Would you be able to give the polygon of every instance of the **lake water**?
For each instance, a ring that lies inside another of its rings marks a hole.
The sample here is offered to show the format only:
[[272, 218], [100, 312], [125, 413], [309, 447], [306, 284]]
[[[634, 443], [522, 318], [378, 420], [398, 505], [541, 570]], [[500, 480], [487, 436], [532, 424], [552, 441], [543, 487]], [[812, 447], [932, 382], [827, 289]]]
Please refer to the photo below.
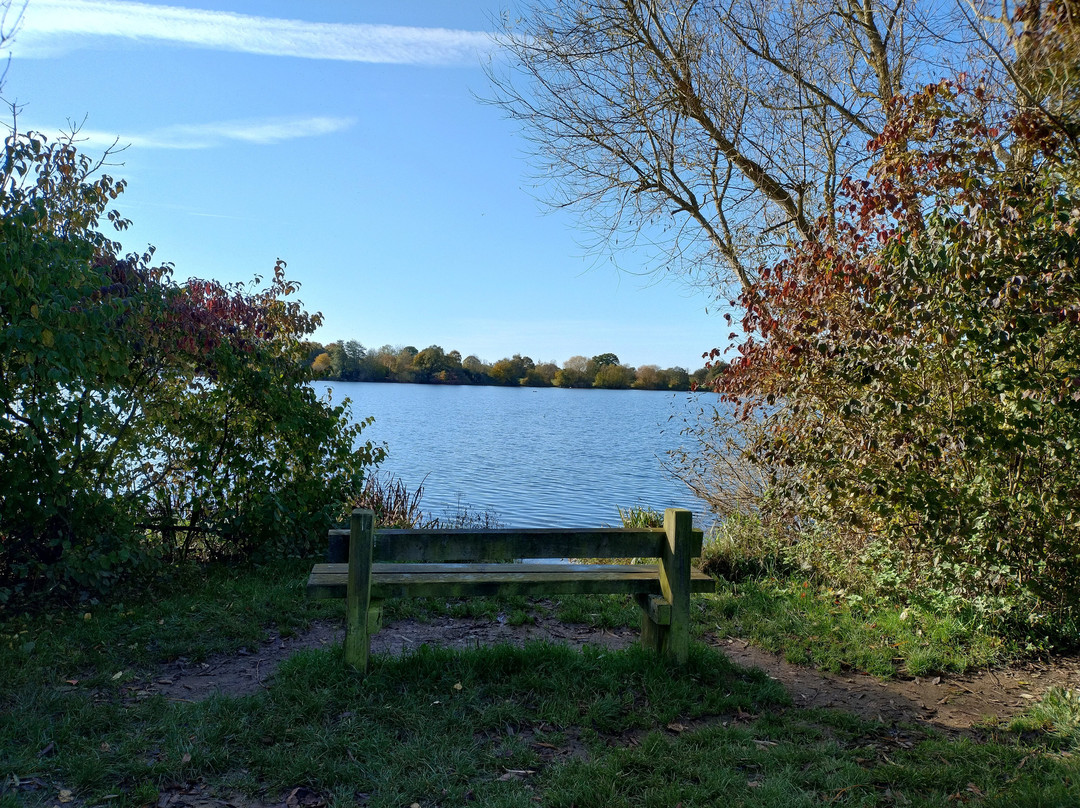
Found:
[[704, 508], [684, 484], [671, 476], [661, 465], [668, 452], [685, 442], [680, 432], [688, 418], [717, 401], [715, 394], [681, 392], [513, 388], [375, 383], [316, 382], [320, 394], [330, 388], [335, 402], [348, 396], [355, 418], [375, 416], [375, 424], [364, 431], [365, 438], [387, 445], [388, 457], [381, 470], [399, 476], [411, 490], [424, 484], [423, 510], [438, 517], [456, 511], [465, 504], [473, 511], [492, 510], [506, 527], [594, 527], [619, 524], [618, 508], [639, 505], [661, 510], [668, 506], [694, 509], [696, 526], [703, 526]]

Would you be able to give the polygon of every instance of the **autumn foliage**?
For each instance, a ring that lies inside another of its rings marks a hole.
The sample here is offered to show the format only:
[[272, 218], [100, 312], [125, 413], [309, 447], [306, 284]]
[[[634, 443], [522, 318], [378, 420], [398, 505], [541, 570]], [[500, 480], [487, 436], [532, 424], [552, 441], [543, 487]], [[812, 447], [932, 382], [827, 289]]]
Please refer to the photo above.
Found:
[[906, 598], [919, 595], [949, 603], [959, 599], [1002, 617], [1038, 625], [1080, 608], [1080, 360], [1080, 183], [1077, 168], [1077, 109], [1032, 92], [1008, 103], [978, 81], [963, 77], [931, 85], [912, 98], [896, 99], [885, 134], [870, 144], [878, 160], [868, 180], [845, 182], [844, 218], [818, 240], [797, 245], [743, 296], [745, 343], [716, 388], [746, 416], [767, 425], [747, 452], [755, 464], [770, 471], [773, 482], [763, 510], [790, 530], [793, 551], [845, 585], [858, 582]]

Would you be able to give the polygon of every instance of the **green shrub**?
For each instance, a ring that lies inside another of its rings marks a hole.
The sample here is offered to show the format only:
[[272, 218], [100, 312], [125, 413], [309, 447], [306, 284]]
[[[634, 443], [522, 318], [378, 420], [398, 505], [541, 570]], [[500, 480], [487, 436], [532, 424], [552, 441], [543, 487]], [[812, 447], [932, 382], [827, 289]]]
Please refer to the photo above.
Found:
[[381, 460], [382, 450], [359, 440], [363, 424], [350, 423], [346, 406], [319, 400], [310, 388], [300, 340], [322, 320], [287, 298], [296, 292], [279, 261], [266, 287], [195, 280], [174, 284], [169, 265], [152, 266], [153, 253], [123, 256], [99, 226], [104, 218], [121, 231], [129, 222], [106, 208], [124, 190], [124, 182], [95, 174], [100, 167], [64, 140], [53, 142], [33, 133], [6, 138], [0, 181], [0, 603], [47, 592], [53, 596], [101, 593], [128, 574], [153, 567], [158, 560], [200, 556], [242, 555], [251, 558], [309, 553], [361, 486], [366, 469]]

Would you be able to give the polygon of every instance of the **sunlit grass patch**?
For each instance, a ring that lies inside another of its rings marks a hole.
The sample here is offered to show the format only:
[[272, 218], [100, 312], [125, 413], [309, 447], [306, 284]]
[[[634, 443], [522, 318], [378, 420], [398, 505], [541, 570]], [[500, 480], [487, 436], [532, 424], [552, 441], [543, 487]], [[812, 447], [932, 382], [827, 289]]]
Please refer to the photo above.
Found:
[[1021, 715], [1015, 717], [1004, 726], [1006, 730], [1013, 733], [1037, 733], [1046, 736], [1054, 746], [1074, 752], [1080, 752], [1080, 688], [1066, 688], [1055, 686], [1047, 689], [1043, 696]]
[[782, 653], [789, 662], [812, 665], [834, 672], [851, 670], [886, 677], [899, 674], [916, 676], [936, 672], [958, 672], [1000, 663], [1018, 655], [1017, 646], [984, 629], [974, 617], [967, 621], [955, 615], [943, 615], [919, 608], [852, 602], [836, 591], [797, 574], [784, 577], [748, 578], [736, 584], [721, 579], [716, 595], [701, 597], [704, 613], [701, 620], [719, 634], [743, 637], [770, 652]]

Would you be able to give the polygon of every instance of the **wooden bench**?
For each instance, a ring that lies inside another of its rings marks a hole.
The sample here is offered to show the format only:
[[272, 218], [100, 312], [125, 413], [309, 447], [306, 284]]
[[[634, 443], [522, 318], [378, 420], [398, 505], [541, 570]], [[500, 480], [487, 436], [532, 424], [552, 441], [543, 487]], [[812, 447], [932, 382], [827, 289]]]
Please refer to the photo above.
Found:
[[[715, 581], [691, 566], [691, 559], [701, 555], [702, 532], [693, 528], [689, 510], [669, 509], [664, 514], [664, 528], [579, 530], [537, 529], [457, 530], [374, 530], [374, 512], [354, 509], [348, 531], [331, 531], [331, 540], [337, 539], [342, 549], [329, 555], [329, 563], [315, 564], [306, 587], [312, 598], [346, 598], [345, 662], [366, 672], [371, 635], [380, 628], [382, 599], [402, 597], [454, 597], [508, 595], [543, 596], [567, 594], [632, 594], [642, 608], [642, 643], [681, 664], [688, 656], [690, 593], [715, 592]], [[622, 558], [659, 558], [659, 564], [625, 565], [523, 562], [519, 559]], [[346, 564], [344, 560], [344, 539], [348, 542]]]

